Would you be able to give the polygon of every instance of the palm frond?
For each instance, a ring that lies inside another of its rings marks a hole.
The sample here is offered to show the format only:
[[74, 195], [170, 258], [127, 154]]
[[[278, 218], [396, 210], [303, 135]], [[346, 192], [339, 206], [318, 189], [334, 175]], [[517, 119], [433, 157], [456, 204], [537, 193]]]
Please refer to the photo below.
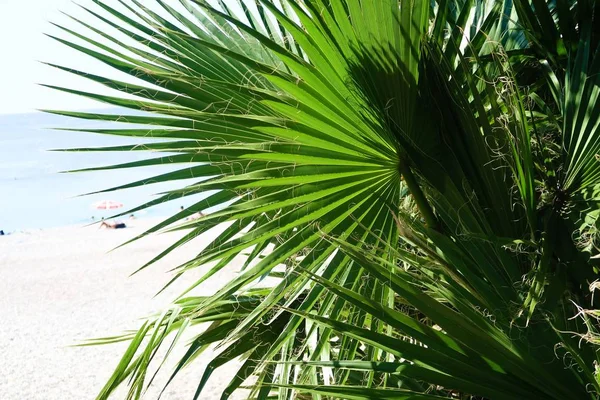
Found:
[[[77, 28], [62, 27], [58, 41], [132, 77], [131, 81], [112, 79], [58, 64], [52, 66], [106, 86], [113, 95], [48, 86], [131, 110], [133, 115], [49, 111], [70, 117], [121, 123], [120, 128], [85, 130], [95, 133], [145, 139], [144, 144], [70, 150], [169, 152], [140, 161], [86, 169], [99, 170], [140, 167], [168, 163], [183, 164], [178, 170], [103, 191], [120, 190], [147, 184], [193, 178], [195, 182], [134, 208], [138, 210], [199, 193], [205, 197], [139, 236], [163, 230], [185, 230], [186, 235], [140, 268], [146, 268], [204, 232], [220, 226], [223, 230], [192, 259], [174, 268], [171, 283], [193, 269], [204, 269], [205, 275], [188, 286], [171, 309], [143, 324], [139, 331], [90, 343], [132, 342], [99, 398], [106, 398], [129, 377], [129, 398], [139, 398], [153, 377], [147, 377], [160, 347], [171, 349], [190, 328], [209, 323], [190, 343], [172, 378], [214, 342], [223, 348], [198, 379], [197, 399], [214, 370], [241, 356], [243, 363], [221, 397], [227, 398], [251, 377], [250, 398], [376, 398], [425, 399], [469, 395], [495, 399], [592, 398], [600, 391], [595, 367], [599, 361], [590, 347], [598, 330], [591, 313], [595, 305], [588, 286], [597, 279], [593, 264], [570, 237], [579, 228], [581, 240], [596, 236], [600, 140], [597, 10], [593, 1], [362, 1], [356, 0], [156, 1], [156, 8], [136, 0], [122, 1], [116, 8], [99, 1], [85, 9], [90, 20], [76, 19]], [[211, 297], [193, 297], [197, 287], [238, 257], [244, 257], [244, 268]], [[269, 275], [275, 280], [267, 289], [252, 290], [252, 283]], [[568, 369], [556, 355], [558, 347], [574, 360]], [[198, 219], [185, 221], [191, 214], [212, 210]], [[593, 238], [584, 249], [596, 253]], [[578, 348], [577, 338], [589, 339]]]

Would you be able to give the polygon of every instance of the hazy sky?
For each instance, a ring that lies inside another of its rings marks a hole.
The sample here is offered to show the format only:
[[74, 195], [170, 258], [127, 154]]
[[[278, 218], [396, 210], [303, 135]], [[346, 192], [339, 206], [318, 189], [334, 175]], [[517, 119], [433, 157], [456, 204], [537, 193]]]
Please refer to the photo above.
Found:
[[[80, 19], [89, 19], [88, 14], [71, 0], [0, 0], [0, 45], [2, 57], [0, 59], [0, 114], [5, 114], [29, 112], [38, 109], [78, 109], [105, 108], [106, 104], [99, 103], [76, 96], [62, 93], [37, 85], [38, 82], [80, 89], [107, 93], [106, 89], [89, 81], [55, 69], [38, 62], [40, 61], [51, 62], [114, 78], [127, 79], [123, 74], [112, 71], [105, 65], [75, 51], [47, 37], [43, 33], [47, 33], [68, 37], [57, 28], [51, 25], [49, 21], [62, 24], [68, 27], [76, 28], [78, 32], [86, 32], [79, 25], [63, 15], [61, 11]], [[142, 3], [151, 7], [157, 4], [152, 0], [141, 0]], [[91, 0], [76, 0], [81, 5], [93, 5]], [[105, 4], [113, 5], [118, 4], [117, 0], [103, 0]], [[169, 4], [178, 5], [178, 0], [166, 0]]]
[[54, 28], [48, 21], [63, 22], [68, 21], [59, 11], [83, 14], [71, 0], [0, 0], [0, 45], [3, 56], [0, 65], [0, 113], [18, 113], [31, 111], [37, 108], [62, 108], [75, 109], [99, 107], [99, 104], [85, 99], [56, 92], [36, 85], [38, 83], [50, 83], [67, 86], [77, 84], [79, 80], [40, 63], [40, 61], [75, 64], [83, 69], [96, 63], [45, 36], [44, 33], [59, 33], [58, 29]]

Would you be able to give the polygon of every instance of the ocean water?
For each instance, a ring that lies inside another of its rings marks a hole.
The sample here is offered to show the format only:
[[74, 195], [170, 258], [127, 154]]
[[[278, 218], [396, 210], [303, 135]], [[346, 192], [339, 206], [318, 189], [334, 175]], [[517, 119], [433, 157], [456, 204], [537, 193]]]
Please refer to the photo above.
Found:
[[[0, 115], [0, 231], [9, 232], [25, 229], [40, 228], [89, 223], [102, 217], [107, 218], [116, 213], [114, 209], [107, 211], [93, 209], [92, 204], [101, 200], [112, 200], [122, 202], [125, 208], [116, 211], [122, 211], [154, 199], [157, 193], [181, 187], [192, 182], [188, 180], [147, 185], [121, 191], [83, 196], [79, 195], [128, 183], [189, 166], [182, 164], [75, 173], [59, 173], [63, 171], [121, 163], [159, 156], [161, 154], [136, 151], [100, 153], [92, 152], [55, 152], [50, 149], [111, 146], [149, 142], [131, 138], [47, 129], [54, 127], [85, 128], [108, 128], [126, 125], [120, 124], [88, 121], [42, 113]], [[197, 195], [156, 206], [138, 215], [143, 216], [166, 216], [177, 212], [180, 206], [188, 206], [202, 198]], [[120, 111], [110, 109], [111, 113]]]

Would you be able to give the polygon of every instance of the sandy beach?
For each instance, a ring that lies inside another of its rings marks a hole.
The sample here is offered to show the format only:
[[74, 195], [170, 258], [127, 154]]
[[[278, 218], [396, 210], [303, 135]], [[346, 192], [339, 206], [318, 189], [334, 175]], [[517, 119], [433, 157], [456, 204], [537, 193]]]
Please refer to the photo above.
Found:
[[[22, 232], [0, 237], [0, 355], [0, 400], [78, 400], [93, 399], [108, 379], [122, 354], [127, 344], [85, 347], [70, 347], [87, 339], [118, 334], [141, 325], [141, 318], [163, 309], [195, 278], [199, 277], [203, 271], [197, 270], [156, 297], [152, 297], [168, 280], [167, 270], [192, 257], [214, 233], [210, 233], [188, 244], [155, 265], [131, 277], [131, 273], [178, 238], [180, 233], [156, 234], [111, 252], [115, 247], [146, 229], [158, 220], [128, 220], [128, 228], [120, 230], [100, 230], [95, 226], [75, 226]], [[160, 398], [167, 400], [192, 398], [204, 366], [212, 358], [209, 350], [174, 381]], [[232, 368], [226, 365], [222, 370], [217, 370], [200, 398], [210, 400], [220, 398], [221, 391], [232, 377]], [[196, 293], [210, 294], [235, 275], [240, 263], [235, 263], [206, 282]], [[172, 363], [168, 363], [144, 398], [155, 399], [172, 369]], [[124, 398], [126, 391], [122, 388], [113, 398]], [[175, 361], [180, 352], [173, 355], [171, 362]]]

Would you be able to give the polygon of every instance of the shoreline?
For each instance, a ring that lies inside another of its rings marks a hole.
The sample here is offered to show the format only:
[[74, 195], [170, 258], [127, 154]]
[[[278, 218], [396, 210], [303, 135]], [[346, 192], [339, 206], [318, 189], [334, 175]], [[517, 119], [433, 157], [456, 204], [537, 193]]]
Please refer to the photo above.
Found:
[[[73, 223], [68, 222], [64, 224], [36, 227], [29, 227], [17, 228], [10, 230], [8, 230], [0, 226], [0, 230], [3, 230], [5, 236], [21, 234], [28, 234], [33, 232], [48, 231], [66, 228], [87, 228], [99, 223], [103, 220], [109, 221], [114, 220], [112, 217], [101, 217], [98, 219], [89, 219], [85, 221]], [[157, 223], [171, 216], [169, 215], [156, 215], [146, 216], [146, 214], [142, 214], [141, 216], [137, 216], [132, 220], [127, 216], [119, 217], [115, 219], [128, 225], [134, 225], [138, 221], [144, 224], [144, 225], [151, 221]], [[134, 222], [129, 224], [128, 224], [129, 220]]]

